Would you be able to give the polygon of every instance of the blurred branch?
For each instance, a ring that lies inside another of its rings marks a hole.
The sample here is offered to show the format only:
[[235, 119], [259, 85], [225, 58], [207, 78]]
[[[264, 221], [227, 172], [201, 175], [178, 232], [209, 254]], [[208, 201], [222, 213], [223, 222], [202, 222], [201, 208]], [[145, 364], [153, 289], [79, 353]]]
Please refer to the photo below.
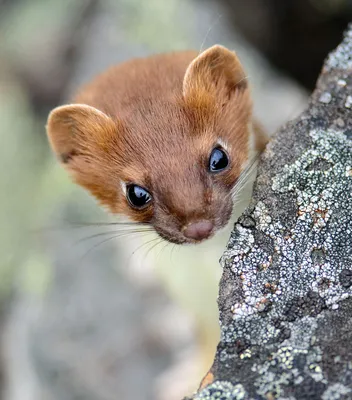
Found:
[[[46, 117], [47, 113], [61, 101], [69, 82], [71, 82], [76, 63], [80, 56], [80, 49], [85, 43], [84, 38], [85, 34], [96, 14], [98, 8], [101, 3], [100, 0], [88, 0], [81, 3], [83, 5], [69, 15], [70, 20], [67, 28], [63, 30], [61, 29], [59, 34], [54, 35], [54, 40], [50, 40], [50, 44], [43, 52], [37, 53], [44, 68], [38, 68], [37, 65], [30, 65], [23, 63], [14, 66], [18, 76], [27, 89], [36, 112]], [[45, 60], [50, 59], [50, 64]], [[51, 32], [45, 32], [42, 34], [48, 34]]]
[[242, 399], [291, 399], [350, 399], [352, 394], [352, 261], [352, 121], [351, 117], [352, 97], [352, 24], [343, 41], [326, 61], [307, 110], [298, 118], [282, 128], [268, 146], [260, 165], [252, 204], [236, 224], [227, 248], [222, 257], [223, 274], [220, 286], [219, 306], [222, 335], [213, 366], [202, 384], [203, 389], [192, 398], [199, 400]]
[[337, 46], [340, 40], [341, 32], [352, 18], [352, 2], [345, 0], [250, 0], [245, 1], [239, 0], [218, 0], [225, 5], [228, 12], [229, 18], [234, 28], [244, 36], [248, 42], [254, 46], [277, 68], [289, 74], [301, 84], [311, 91], [314, 87], [316, 78], [319, 73], [321, 65], [326, 54]]

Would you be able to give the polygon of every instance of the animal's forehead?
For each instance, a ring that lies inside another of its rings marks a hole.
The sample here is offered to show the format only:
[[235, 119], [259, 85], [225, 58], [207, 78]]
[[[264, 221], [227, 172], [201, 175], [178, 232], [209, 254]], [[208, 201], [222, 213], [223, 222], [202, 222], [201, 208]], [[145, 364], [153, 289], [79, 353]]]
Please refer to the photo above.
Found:
[[169, 139], [158, 142], [152, 142], [147, 145], [139, 142], [130, 154], [125, 170], [125, 175], [127, 180], [133, 179], [138, 183], [147, 187], [157, 187], [166, 190], [170, 183], [174, 186], [185, 185], [188, 181], [192, 181], [194, 177], [197, 177], [202, 170], [211, 150], [211, 145], [208, 150], [200, 138], [189, 136], [184, 136], [181, 141]]
[[139, 161], [140, 169], [145, 171], [149, 175], [159, 176], [168, 175], [168, 173], [173, 173], [176, 169], [180, 174], [188, 172], [200, 163], [200, 159], [204, 156], [206, 156], [208, 152], [204, 152], [204, 145], [196, 138], [186, 135], [181, 138], [176, 139], [170, 136], [159, 141], [154, 141], [155, 137], [153, 137], [147, 145], [144, 143], [138, 143], [134, 148], [134, 156]]
[[126, 125], [138, 134], [140, 130], [151, 132], [163, 132], [170, 133], [177, 130], [181, 131], [190, 127], [190, 119], [185, 110], [174, 100], [157, 99], [153, 98], [154, 99], [145, 100], [139, 104], [136, 105], [130, 112], [126, 119]]
[[165, 180], [181, 178], [199, 169], [201, 159], [208, 156], [216, 141], [217, 135], [214, 123], [209, 123], [204, 127], [193, 118], [195, 117], [176, 101], [157, 100], [153, 99], [139, 104], [123, 121], [126, 128], [124, 136], [125, 157], [128, 167], [139, 164], [134, 170], [134, 176], [138, 176], [140, 182], [156, 178], [160, 182]]
[[159, 157], [166, 157], [179, 156], [188, 151], [191, 152], [197, 148], [197, 143], [206, 140], [207, 136], [212, 141], [212, 134], [214, 130], [208, 125], [205, 129], [201, 127], [188, 111], [173, 103], [168, 103], [167, 108], [163, 102], [143, 103], [145, 110], [141, 107], [136, 108], [123, 122], [126, 128], [125, 137], [126, 148], [127, 147], [142, 156], [148, 157], [152, 154], [158, 154]]

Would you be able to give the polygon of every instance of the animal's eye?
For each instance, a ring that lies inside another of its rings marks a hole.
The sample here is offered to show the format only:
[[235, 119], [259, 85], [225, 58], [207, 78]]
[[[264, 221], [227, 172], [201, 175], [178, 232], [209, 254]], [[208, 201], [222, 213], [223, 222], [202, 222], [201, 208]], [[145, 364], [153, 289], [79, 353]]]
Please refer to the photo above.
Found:
[[131, 184], [127, 186], [126, 191], [126, 196], [129, 203], [132, 207], [138, 209], [142, 209], [148, 205], [148, 204], [152, 199], [151, 195], [150, 194], [147, 190], [140, 186], [133, 184]]
[[219, 172], [223, 170], [227, 167], [229, 163], [229, 159], [228, 156], [224, 150], [220, 147], [215, 147], [217, 148], [214, 148], [210, 156], [209, 161], [209, 171], [214, 173]]

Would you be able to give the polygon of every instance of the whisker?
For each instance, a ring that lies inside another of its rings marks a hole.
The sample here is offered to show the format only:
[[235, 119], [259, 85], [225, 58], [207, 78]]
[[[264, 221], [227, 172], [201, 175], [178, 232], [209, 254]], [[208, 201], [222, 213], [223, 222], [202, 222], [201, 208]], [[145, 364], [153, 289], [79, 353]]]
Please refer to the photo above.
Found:
[[208, 29], [206, 34], [202, 42], [200, 47], [199, 54], [202, 53], [203, 49], [204, 44], [205, 45], [206, 40], [207, 40], [209, 35], [211, 31], [214, 27], [220, 20], [222, 17], [221, 13], [220, 15], [219, 13], [218, 16], [214, 22], [212, 23]]
[[172, 264], [174, 267], [178, 267], [179, 266], [175, 265], [173, 259], [171, 258], [173, 256], [176, 251], [176, 256], [179, 251], [180, 253], [181, 246], [176, 244], [174, 244], [173, 249], [171, 251], [171, 257], [170, 257], [171, 259]]
[[245, 76], [240, 80], [237, 82], [235, 86], [236, 86], [243, 82], [244, 81], [245, 81], [249, 80], [250, 76], [248, 75]]
[[248, 161], [248, 163], [243, 172], [246, 174], [248, 174], [256, 164], [259, 161], [260, 153], [256, 153], [252, 158], [252, 159]]
[[150, 224], [148, 223], [139, 222], [127, 221], [119, 221], [99, 222], [75, 222], [69, 221], [70, 225], [74, 225], [74, 227], [94, 226], [114, 226], [118, 225], [125, 226], [147, 226]]
[[247, 182], [250, 175], [256, 170], [256, 166], [259, 159], [259, 154], [255, 155], [252, 160], [250, 160], [248, 164], [242, 172], [232, 191], [232, 196], [236, 195], [243, 187]]
[[177, 245], [174, 243], [171, 250], [170, 255], [170, 262], [172, 262], [172, 258], [176, 247]]
[[160, 237], [158, 242], [153, 245], [148, 249], [146, 255], [145, 253], [144, 259], [147, 260], [148, 256], [154, 248], [160, 244], [165, 240], [161, 238]]
[[239, 207], [240, 204], [248, 202], [248, 199], [243, 197], [242, 194], [243, 189], [245, 188], [248, 182], [256, 171], [257, 163], [259, 159], [259, 154], [256, 154], [253, 159], [249, 161], [247, 165], [242, 172], [236, 184], [232, 190], [231, 194], [233, 205], [232, 217]]
[[75, 222], [69, 221], [67, 226], [49, 226], [31, 229], [32, 234], [39, 234], [43, 233], [59, 231], [72, 230], [87, 228], [112, 227], [119, 227], [119, 226], [127, 228], [141, 227], [146, 228], [151, 225], [149, 223], [127, 222]]
[[171, 245], [171, 243], [167, 241], [165, 241], [165, 245], [161, 248], [156, 257], [157, 261], [158, 260], [161, 254], [164, 250], [165, 249], [170, 245]]
[[[143, 243], [134, 250], [131, 254], [127, 261], [127, 266], [132, 260], [132, 258], [136, 256], [137, 252], [140, 252], [144, 247], [148, 247], [150, 244], [151, 248], [152, 248], [163, 240], [159, 237], [157, 236], [150, 240], [147, 240], [149, 241]], [[142, 255], [142, 260], [138, 261], [141, 262], [147, 259], [145, 254], [143, 257]], [[155, 245], [151, 245], [155, 242], [156, 242]], [[148, 253], [148, 250], [147, 251]]]
[[[113, 222], [69, 222], [69, 225], [65, 227], [61, 227], [64, 229], [69, 228], [75, 229], [76, 228], [93, 227], [118, 226], [134, 227], [139, 226], [146, 226], [150, 225], [148, 223], [130, 222], [124, 222], [117, 221]], [[60, 226], [56, 228], [60, 229]]]
[[139, 246], [132, 252], [130, 257], [129, 260], [132, 257], [140, 250], [145, 246], [155, 241], [161, 239], [158, 237], [156, 237], [146, 242], [144, 242]]
[[[118, 233], [122, 235], [134, 234], [149, 233], [153, 232], [155, 231], [152, 228], [148, 229], [137, 230], [137, 229], [131, 230], [133, 229], [123, 231], [119, 231], [113, 230], [115, 231], [110, 231], [102, 232], [90, 235], [86, 237], [79, 239], [73, 244], [77, 245], [86, 241], [92, 239], [99, 237], [104, 236], [111, 234], [116, 234]], [[121, 237], [119, 236], [114, 236], [117, 237]]]
[[89, 253], [101, 245], [107, 242], [112, 240], [126, 235], [126, 233], [122, 233], [122, 234], [112, 236], [103, 240], [99, 242], [94, 245], [84, 253], [80, 260], [82, 261], [85, 257], [86, 258]]

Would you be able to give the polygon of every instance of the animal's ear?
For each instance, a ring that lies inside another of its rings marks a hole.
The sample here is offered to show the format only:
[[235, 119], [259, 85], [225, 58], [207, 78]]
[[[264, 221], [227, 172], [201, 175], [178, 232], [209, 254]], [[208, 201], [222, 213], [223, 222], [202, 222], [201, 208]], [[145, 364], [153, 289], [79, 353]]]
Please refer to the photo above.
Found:
[[87, 157], [94, 156], [93, 151], [102, 146], [111, 138], [116, 128], [112, 119], [104, 113], [93, 107], [81, 104], [73, 104], [58, 107], [51, 111], [49, 115], [46, 128], [50, 144], [54, 152], [63, 164], [69, 164], [73, 162], [77, 156], [82, 156]]
[[242, 66], [236, 54], [221, 45], [216, 45], [203, 52], [193, 60], [187, 69], [184, 77], [183, 86], [183, 95], [186, 101], [199, 98], [205, 95], [213, 95], [217, 96], [225, 95], [230, 96], [231, 92], [237, 89], [245, 89], [247, 86], [246, 76]]

